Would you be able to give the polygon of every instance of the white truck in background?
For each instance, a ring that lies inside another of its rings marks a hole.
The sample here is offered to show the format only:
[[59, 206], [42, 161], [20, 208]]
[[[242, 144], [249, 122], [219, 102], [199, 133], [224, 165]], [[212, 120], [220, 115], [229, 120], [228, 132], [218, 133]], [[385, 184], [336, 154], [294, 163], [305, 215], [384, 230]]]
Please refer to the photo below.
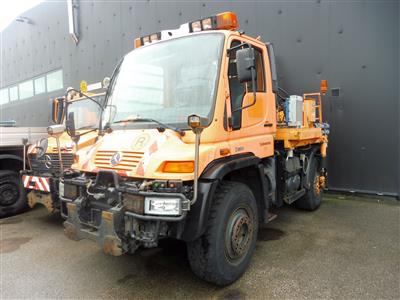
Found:
[[8, 121], [4, 122], [0, 122], [0, 218], [13, 215], [23, 210], [27, 205], [25, 190], [23, 186], [19, 172], [26, 167], [24, 164], [24, 156], [26, 153], [27, 146], [41, 139], [47, 137], [47, 132], [45, 127], [16, 127], [15, 121]]

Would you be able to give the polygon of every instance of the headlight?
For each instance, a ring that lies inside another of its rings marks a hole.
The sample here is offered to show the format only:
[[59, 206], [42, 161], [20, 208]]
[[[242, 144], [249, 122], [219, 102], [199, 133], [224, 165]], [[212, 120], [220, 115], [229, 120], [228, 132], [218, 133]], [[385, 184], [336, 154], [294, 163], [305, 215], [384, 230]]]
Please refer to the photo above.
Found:
[[180, 215], [181, 213], [181, 199], [179, 198], [162, 198], [150, 197], [146, 197], [145, 200], [145, 212], [146, 214], [157, 215]]
[[138, 195], [134, 195], [126, 193], [124, 193], [123, 196], [123, 204], [125, 208], [129, 211], [131, 211], [138, 214], [144, 214], [144, 196]]

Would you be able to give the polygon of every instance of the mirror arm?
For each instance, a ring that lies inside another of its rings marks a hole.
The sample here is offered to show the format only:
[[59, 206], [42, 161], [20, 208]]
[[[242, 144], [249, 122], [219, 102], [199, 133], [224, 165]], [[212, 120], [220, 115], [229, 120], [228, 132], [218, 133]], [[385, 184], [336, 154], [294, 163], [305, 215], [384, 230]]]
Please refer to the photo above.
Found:
[[72, 91], [74, 91], [80, 94], [81, 95], [85, 96], [85, 98], [89, 99], [96, 103], [101, 109], [103, 109], [103, 105], [96, 100], [80, 91], [73, 88], [69, 89], [66, 93], [65, 98], [67, 99], [68, 94]]
[[238, 108], [233, 110], [232, 113], [245, 109], [249, 108], [250, 107], [255, 105], [256, 103], [256, 87], [255, 72], [255, 68], [251, 68], [252, 78], [253, 102], [245, 106], [241, 107]]
[[227, 50], [227, 55], [229, 55], [231, 51], [232, 51], [239, 48], [246, 46], [250, 48], [252, 46], [247, 43], [242, 43], [240, 44], [227, 49], [226, 52]]
[[90, 129], [92, 130], [88, 130], [88, 131], [78, 135], [76, 135], [80, 137], [92, 132], [96, 131], [98, 129]]

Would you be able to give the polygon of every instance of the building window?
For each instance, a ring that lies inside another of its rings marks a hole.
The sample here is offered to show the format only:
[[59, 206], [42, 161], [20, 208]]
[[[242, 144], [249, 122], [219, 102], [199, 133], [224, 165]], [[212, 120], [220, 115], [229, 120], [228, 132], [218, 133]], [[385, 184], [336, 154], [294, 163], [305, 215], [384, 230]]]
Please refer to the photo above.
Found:
[[63, 88], [63, 77], [62, 70], [60, 70], [53, 72], [49, 73], [46, 75], [47, 87], [47, 92], [55, 91]]
[[9, 88], [9, 95], [10, 101], [14, 101], [19, 99], [18, 88], [18, 86], [14, 86]]
[[9, 102], [9, 98], [8, 89], [6, 88], [0, 90], [0, 105], [3, 104], [7, 103]]
[[30, 80], [19, 84], [19, 99], [24, 99], [29, 98], [33, 96], [33, 82], [34, 81]]
[[34, 81], [34, 87], [35, 95], [41, 94], [46, 92], [45, 76], [42, 77], [36, 78]]

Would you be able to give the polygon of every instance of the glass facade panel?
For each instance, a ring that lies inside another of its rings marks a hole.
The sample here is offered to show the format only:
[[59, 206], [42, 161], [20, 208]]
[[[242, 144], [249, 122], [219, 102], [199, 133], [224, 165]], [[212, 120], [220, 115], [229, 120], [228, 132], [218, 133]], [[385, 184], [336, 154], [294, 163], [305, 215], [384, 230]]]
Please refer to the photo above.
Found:
[[42, 77], [36, 78], [34, 81], [35, 96], [36, 95], [41, 94], [46, 92], [45, 76]]
[[47, 92], [49, 92], [61, 89], [63, 88], [63, 75], [62, 70], [57, 70], [59, 71], [52, 72], [46, 75], [47, 85]]
[[9, 101], [8, 89], [6, 88], [0, 90], [0, 105], [3, 104], [8, 103]]
[[33, 82], [34, 81], [30, 80], [19, 84], [19, 99], [24, 99], [29, 98], [33, 96]]
[[18, 90], [18, 86], [14, 86], [9, 88], [9, 95], [10, 101], [14, 101], [19, 99]]

